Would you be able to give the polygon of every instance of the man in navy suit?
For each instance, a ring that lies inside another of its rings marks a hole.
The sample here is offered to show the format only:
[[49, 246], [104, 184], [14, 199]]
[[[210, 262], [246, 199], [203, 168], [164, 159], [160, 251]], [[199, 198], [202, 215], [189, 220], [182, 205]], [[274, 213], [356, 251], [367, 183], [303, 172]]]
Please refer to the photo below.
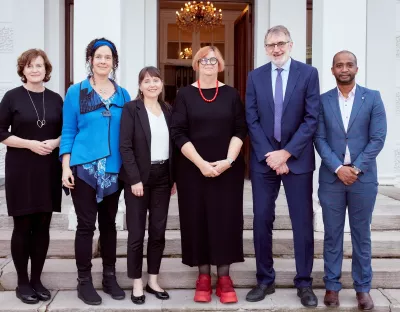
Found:
[[254, 241], [257, 269], [257, 285], [247, 295], [246, 300], [253, 302], [261, 300], [275, 291], [275, 272], [273, 266], [272, 243], [272, 233], [275, 216], [275, 204], [282, 180], [285, 189], [293, 231], [297, 275], [293, 279], [303, 306], [317, 306], [317, 298], [313, 292], [311, 275], [314, 255], [312, 187], [313, 175], [315, 168], [315, 159], [313, 143], [313, 137], [317, 127], [320, 101], [318, 73], [315, 68], [290, 58], [293, 43], [288, 30], [285, 26], [275, 26], [268, 30], [264, 40], [266, 53], [272, 61], [249, 73], [246, 92], [246, 116], [252, 147], [250, 166], [253, 196], [254, 228]]
[[358, 71], [356, 55], [348, 51], [340, 51], [333, 57], [332, 74], [336, 77], [337, 87], [321, 95], [321, 108], [318, 129], [315, 136], [315, 146], [322, 159], [319, 176], [319, 187], [318, 194], [322, 208], [325, 231], [324, 246], [324, 262], [325, 274], [324, 279], [326, 290], [324, 302], [327, 306], [339, 306], [339, 292], [341, 288], [340, 282], [343, 253], [343, 238], [346, 210], [348, 206], [348, 211], [353, 249], [352, 258], [352, 273], [359, 309], [364, 310], [371, 310], [374, 306], [373, 301], [369, 294], [372, 279], [370, 226], [377, 193], [377, 169], [376, 158], [384, 145], [387, 128], [385, 110], [379, 92], [362, 87], [355, 83], [355, 77]]

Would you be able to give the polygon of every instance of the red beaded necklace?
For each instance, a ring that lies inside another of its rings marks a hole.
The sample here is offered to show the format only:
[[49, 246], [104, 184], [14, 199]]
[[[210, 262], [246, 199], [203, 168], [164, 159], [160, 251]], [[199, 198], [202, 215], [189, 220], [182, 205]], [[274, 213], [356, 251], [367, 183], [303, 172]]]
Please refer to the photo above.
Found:
[[200, 80], [197, 81], [198, 85], [198, 88], [201, 96], [203, 100], [209, 103], [213, 102], [216, 98], [218, 94], [218, 79], [216, 82], [216, 92], [214, 96], [211, 100], [206, 99], [203, 94], [201, 88], [200, 84]]

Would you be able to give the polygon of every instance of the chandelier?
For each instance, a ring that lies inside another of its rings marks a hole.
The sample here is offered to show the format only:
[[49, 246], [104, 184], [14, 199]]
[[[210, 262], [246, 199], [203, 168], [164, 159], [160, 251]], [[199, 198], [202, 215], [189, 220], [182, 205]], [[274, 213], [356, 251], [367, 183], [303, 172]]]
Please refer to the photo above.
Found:
[[222, 25], [222, 10], [214, 7], [213, 3], [200, 1], [200, 2], [193, 1], [185, 3], [185, 7], [180, 8], [180, 12], [176, 10], [176, 23], [179, 28], [184, 31], [191, 32], [198, 32], [203, 29], [210, 31], [214, 28]]
[[191, 59], [192, 57], [192, 48], [190, 47], [188, 48], [186, 48], [182, 51], [181, 51], [179, 55], [181, 59]]

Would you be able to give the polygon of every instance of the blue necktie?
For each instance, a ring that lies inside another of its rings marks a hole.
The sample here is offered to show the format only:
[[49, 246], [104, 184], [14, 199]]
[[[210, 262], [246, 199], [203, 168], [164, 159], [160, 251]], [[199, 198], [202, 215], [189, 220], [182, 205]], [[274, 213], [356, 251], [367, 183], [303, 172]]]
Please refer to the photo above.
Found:
[[281, 141], [281, 123], [283, 107], [283, 87], [282, 78], [281, 74], [283, 70], [282, 68], [276, 68], [278, 75], [277, 73], [275, 88], [274, 102], [275, 104], [274, 126], [274, 135], [275, 139], [279, 142]]

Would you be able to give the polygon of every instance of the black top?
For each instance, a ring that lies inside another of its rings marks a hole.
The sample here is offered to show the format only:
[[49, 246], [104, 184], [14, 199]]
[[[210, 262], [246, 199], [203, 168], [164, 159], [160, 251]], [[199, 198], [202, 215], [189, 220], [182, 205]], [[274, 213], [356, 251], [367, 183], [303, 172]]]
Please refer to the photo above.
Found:
[[[49, 155], [43, 156], [36, 154], [28, 149], [7, 147], [5, 166], [5, 182], [7, 206], [9, 215], [16, 216], [40, 212], [61, 211], [61, 164], [58, 158], [59, 149], [57, 148]], [[43, 92], [30, 92], [31, 100], [25, 87], [21, 86], [6, 92], [0, 104], [0, 142], [13, 135], [22, 139], [43, 141], [57, 138], [61, 135], [62, 119], [62, 110], [63, 100], [59, 94], [47, 89]], [[33, 102], [39, 115], [39, 120], [43, 120], [43, 93], [44, 95], [45, 117], [46, 124], [40, 129], [37, 124], [38, 118], [32, 103]]]

